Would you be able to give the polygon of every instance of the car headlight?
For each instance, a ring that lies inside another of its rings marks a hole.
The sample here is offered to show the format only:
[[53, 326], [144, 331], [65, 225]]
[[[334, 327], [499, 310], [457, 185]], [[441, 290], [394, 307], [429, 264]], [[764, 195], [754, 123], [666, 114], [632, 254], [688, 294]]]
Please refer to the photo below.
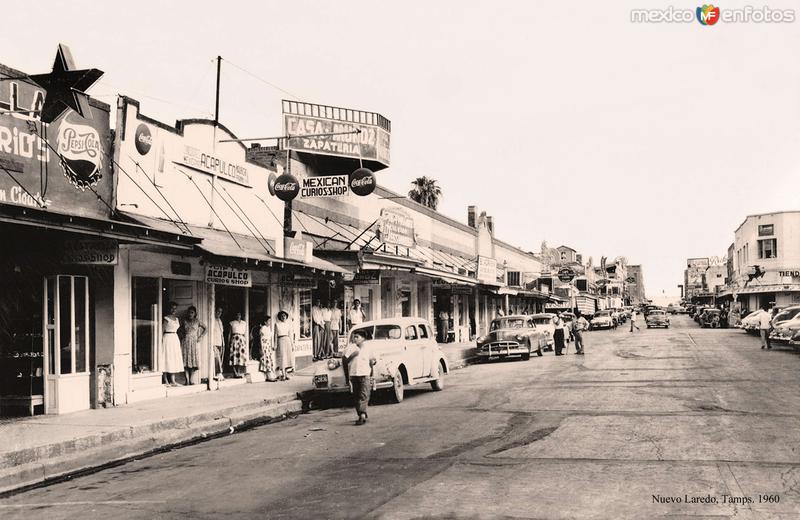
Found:
[[516, 335], [515, 340], [518, 342], [522, 342], [524, 340], [524, 336], [520, 335]]
[[484, 335], [477, 338], [477, 343], [480, 344], [484, 343], [488, 340], [488, 336], [486, 336]]
[[340, 359], [336, 358], [332, 358], [328, 360], [327, 365], [328, 369], [330, 370], [334, 370], [341, 366], [341, 362]]

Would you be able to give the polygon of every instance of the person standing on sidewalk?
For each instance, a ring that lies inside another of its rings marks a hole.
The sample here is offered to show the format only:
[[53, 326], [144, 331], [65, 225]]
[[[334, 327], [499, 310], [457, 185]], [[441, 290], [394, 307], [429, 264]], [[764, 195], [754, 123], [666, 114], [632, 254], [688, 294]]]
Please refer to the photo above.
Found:
[[633, 329], [636, 328], [636, 330], [640, 330], [638, 326], [636, 324], [637, 317], [637, 313], [636, 309], [632, 309], [631, 313], [630, 322], [631, 323], [630, 332], [633, 332]]
[[276, 374], [278, 379], [283, 381], [291, 379], [287, 375], [289, 369], [293, 369], [294, 360], [293, 359], [293, 351], [292, 330], [291, 323], [288, 319], [288, 313], [285, 311], [280, 311], [277, 316], [277, 321], [275, 325], [276, 347], [275, 355], [276, 359]]
[[187, 316], [182, 325], [183, 333], [181, 340], [181, 346], [185, 377], [187, 385], [192, 385], [200, 382], [196, 376], [200, 363], [200, 341], [205, 334], [207, 330], [206, 326], [198, 319], [196, 306], [190, 306], [187, 311]]
[[342, 312], [339, 306], [339, 300], [334, 300], [331, 306], [331, 318], [330, 323], [332, 346], [332, 354], [338, 354], [339, 350], [339, 346], [338, 342], [339, 338], [339, 333], [341, 328]]
[[215, 368], [214, 369], [214, 378], [220, 380], [224, 380], [223, 371], [223, 359], [225, 347], [224, 332], [224, 325], [222, 321], [223, 308], [218, 306], [215, 310], [215, 314], [214, 321], [212, 325], [211, 339], [213, 351]]
[[769, 309], [769, 304], [762, 305], [762, 310], [759, 316], [759, 327], [762, 344], [761, 349], [771, 349], [771, 346], [769, 337], [771, 326], [772, 315]]
[[246, 367], [249, 356], [249, 351], [247, 333], [247, 322], [242, 319], [242, 312], [236, 312], [234, 320], [229, 323], [229, 331], [228, 344], [230, 347], [230, 363], [233, 368], [235, 378], [242, 378], [246, 373]]
[[589, 325], [588, 321], [578, 312], [572, 326], [572, 332], [575, 342], [576, 354], [580, 355], [584, 355], [584, 346], [582, 332], [587, 329], [588, 329]]
[[168, 314], [164, 316], [162, 323], [163, 334], [162, 339], [161, 349], [159, 353], [159, 367], [165, 375], [168, 386], [179, 386], [176, 380], [176, 375], [184, 370], [181, 342], [177, 334], [180, 327], [180, 319], [177, 315], [178, 305], [174, 302], [169, 302], [168, 307]]
[[323, 339], [322, 354], [325, 359], [332, 357], [333, 349], [333, 343], [331, 326], [332, 310], [329, 305], [321, 307], [321, 314], [323, 322]]
[[319, 360], [324, 358], [324, 343], [325, 339], [323, 315], [320, 300], [317, 299], [312, 307], [311, 313], [312, 323], [312, 333], [313, 361]]
[[358, 417], [355, 425], [363, 425], [368, 419], [367, 409], [371, 391], [371, 380], [372, 368], [377, 362], [375, 354], [369, 343], [365, 343], [365, 333], [359, 329], [352, 333], [353, 342], [346, 347], [343, 354], [348, 367], [349, 377], [355, 402], [355, 407]]

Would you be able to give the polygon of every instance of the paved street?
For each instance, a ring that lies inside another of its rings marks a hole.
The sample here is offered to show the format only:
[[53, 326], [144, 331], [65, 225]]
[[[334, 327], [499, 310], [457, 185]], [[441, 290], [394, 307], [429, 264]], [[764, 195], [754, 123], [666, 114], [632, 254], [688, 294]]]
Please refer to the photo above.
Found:
[[[645, 330], [631, 334], [626, 324], [615, 331], [587, 332], [587, 356], [556, 357], [550, 354], [529, 361], [476, 365], [450, 374], [445, 392], [409, 391], [402, 405], [378, 404], [371, 407], [368, 425], [353, 427], [354, 412], [340, 408], [319, 410], [282, 422], [158, 455], [66, 482], [0, 500], [0, 518], [133, 518], [677, 518], [800, 518], [800, 454], [797, 450], [800, 433], [800, 356], [789, 349], [761, 350], [757, 339], [737, 330], [700, 329], [688, 317], [675, 317], [669, 330]], [[777, 495], [779, 503], [760, 503], [759, 495]], [[686, 503], [694, 498], [715, 503]]]

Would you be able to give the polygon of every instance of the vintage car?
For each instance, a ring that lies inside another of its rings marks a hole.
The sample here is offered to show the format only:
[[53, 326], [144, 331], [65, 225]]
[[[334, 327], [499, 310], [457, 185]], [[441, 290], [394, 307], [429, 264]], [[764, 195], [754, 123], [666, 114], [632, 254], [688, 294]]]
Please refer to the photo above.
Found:
[[609, 329], [614, 328], [616, 325], [615, 321], [610, 310], [602, 310], [595, 313], [594, 317], [590, 320], [590, 330], [596, 330], [604, 328]]
[[664, 310], [658, 309], [653, 309], [646, 315], [645, 322], [648, 328], [657, 327], [663, 327], [668, 328], [670, 324], [670, 319], [668, 314]]
[[476, 354], [479, 358], [487, 360], [496, 358], [519, 357], [523, 360], [528, 360], [534, 351], [538, 356], [543, 356], [543, 350], [548, 346], [548, 337], [543, 330], [537, 327], [532, 316], [524, 315], [511, 315], [503, 317], [498, 317], [491, 322], [489, 334], [477, 338]]
[[547, 346], [546, 350], [550, 349], [554, 344], [554, 338], [556, 314], [550, 313], [538, 313], [530, 316], [535, 326], [545, 334], [547, 339]]
[[778, 312], [775, 312], [771, 321], [771, 327], [776, 328], [785, 322], [793, 319], [800, 315], [800, 306], [791, 306], [783, 309]]
[[754, 334], [758, 333], [760, 317], [761, 310], [756, 310], [751, 312], [744, 317], [739, 325], [739, 327], [749, 333]]
[[[792, 345], [791, 341], [800, 330], [800, 315], [795, 315], [792, 319], [780, 321], [773, 329], [769, 336], [771, 341], [774, 341], [780, 343], [790, 342]], [[778, 318], [776, 317], [773, 321]]]
[[700, 316], [699, 321], [700, 326], [704, 328], [721, 328], [721, 310], [714, 308], [706, 308]]
[[[350, 342], [354, 331], [362, 331], [375, 350], [378, 361], [373, 370], [374, 388], [378, 390], [390, 390], [393, 401], [398, 403], [403, 400], [405, 387], [429, 382], [436, 391], [444, 389], [444, 377], [449, 371], [448, 360], [436, 342], [432, 327], [424, 320], [420, 318], [401, 317], [384, 319], [366, 322], [353, 327], [350, 333]], [[346, 378], [342, 358], [335, 357], [324, 362], [317, 362], [312, 380], [313, 390], [321, 393], [350, 392], [350, 384]]]

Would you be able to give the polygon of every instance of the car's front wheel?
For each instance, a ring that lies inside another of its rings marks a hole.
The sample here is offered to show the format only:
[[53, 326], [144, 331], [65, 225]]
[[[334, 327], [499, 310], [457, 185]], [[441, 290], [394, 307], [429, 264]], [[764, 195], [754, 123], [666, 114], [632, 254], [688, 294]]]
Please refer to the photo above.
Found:
[[435, 379], [431, 381], [431, 386], [434, 391], [440, 391], [444, 389], [444, 383], [445, 369], [443, 361], [440, 360], [439, 362]]
[[404, 385], [402, 376], [401, 371], [397, 370], [394, 375], [394, 382], [392, 392], [392, 399], [395, 403], [399, 403], [403, 401], [404, 395]]

